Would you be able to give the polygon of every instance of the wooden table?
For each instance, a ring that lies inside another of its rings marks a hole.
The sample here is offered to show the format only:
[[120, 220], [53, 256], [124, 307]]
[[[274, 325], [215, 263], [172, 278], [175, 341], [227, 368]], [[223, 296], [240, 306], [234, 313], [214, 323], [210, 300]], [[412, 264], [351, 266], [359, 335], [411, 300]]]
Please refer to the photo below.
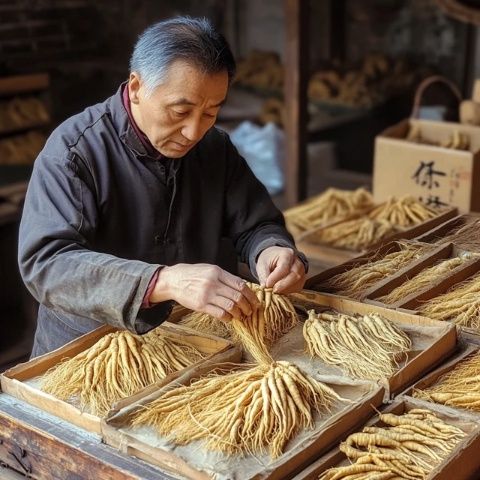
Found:
[[133, 457], [129, 457], [102, 443], [99, 435], [88, 432], [4, 393], [0, 393], [0, 462], [30, 478], [50, 480], [91, 480], [137, 480], [141, 479], [156, 480], [174, 480], [174, 478], [159, 469]]

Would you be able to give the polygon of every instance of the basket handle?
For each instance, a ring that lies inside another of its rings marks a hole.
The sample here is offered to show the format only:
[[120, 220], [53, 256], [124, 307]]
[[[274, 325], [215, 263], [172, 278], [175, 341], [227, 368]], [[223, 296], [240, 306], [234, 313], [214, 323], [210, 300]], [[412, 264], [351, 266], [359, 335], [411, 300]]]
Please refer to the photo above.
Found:
[[434, 83], [442, 83], [448, 86], [454, 95], [457, 99], [459, 103], [462, 101], [462, 95], [460, 91], [456, 85], [451, 81], [445, 77], [440, 75], [434, 75], [429, 77], [428, 77], [421, 81], [416, 90], [413, 105], [412, 111], [410, 117], [414, 119], [418, 118], [421, 102], [424, 93], [426, 89]]

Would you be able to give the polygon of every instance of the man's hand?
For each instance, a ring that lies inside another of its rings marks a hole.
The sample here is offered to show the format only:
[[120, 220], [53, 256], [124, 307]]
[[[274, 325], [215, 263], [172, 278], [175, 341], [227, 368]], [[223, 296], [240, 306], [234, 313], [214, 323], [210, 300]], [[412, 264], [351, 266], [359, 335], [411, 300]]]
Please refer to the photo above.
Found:
[[268, 287], [273, 287], [273, 292], [285, 294], [296, 292], [302, 289], [306, 279], [306, 274], [304, 265], [291, 248], [275, 246], [271, 246], [262, 251], [258, 258], [256, 266], [260, 283]]
[[229, 273], [217, 266], [206, 264], [179, 264], [169, 267], [164, 267], [160, 270], [157, 282], [150, 298], [150, 302], [159, 302], [167, 300], [173, 300], [187, 308], [197, 311], [204, 312], [222, 320], [229, 320], [233, 318], [239, 318], [243, 315], [249, 315], [259, 306], [259, 302], [254, 292], [247, 286], [243, 280]]

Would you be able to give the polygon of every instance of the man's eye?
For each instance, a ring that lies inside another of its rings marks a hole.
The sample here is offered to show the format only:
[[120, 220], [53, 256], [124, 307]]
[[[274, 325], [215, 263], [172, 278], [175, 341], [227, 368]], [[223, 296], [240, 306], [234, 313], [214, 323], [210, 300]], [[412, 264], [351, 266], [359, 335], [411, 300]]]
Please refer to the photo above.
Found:
[[216, 116], [216, 114], [204, 113], [203, 116], [209, 118], [215, 118]]
[[189, 113], [186, 111], [174, 111], [174, 114], [177, 116], [181, 117], [186, 115]]

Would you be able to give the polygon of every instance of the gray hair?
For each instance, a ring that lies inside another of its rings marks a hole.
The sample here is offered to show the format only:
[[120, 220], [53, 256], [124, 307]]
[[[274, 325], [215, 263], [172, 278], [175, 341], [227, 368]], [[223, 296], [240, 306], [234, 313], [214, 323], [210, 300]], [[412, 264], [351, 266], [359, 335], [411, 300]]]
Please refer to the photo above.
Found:
[[130, 61], [130, 72], [137, 72], [145, 83], [147, 92], [150, 93], [163, 82], [167, 75], [169, 66], [176, 60], [183, 60], [193, 65], [208, 74], [214, 74], [227, 70], [229, 83], [235, 74], [236, 64], [230, 48], [224, 36], [215, 29], [209, 20], [202, 18], [194, 18], [187, 16], [182, 16], [156, 23], [145, 30], [139, 37], [132, 54]]

